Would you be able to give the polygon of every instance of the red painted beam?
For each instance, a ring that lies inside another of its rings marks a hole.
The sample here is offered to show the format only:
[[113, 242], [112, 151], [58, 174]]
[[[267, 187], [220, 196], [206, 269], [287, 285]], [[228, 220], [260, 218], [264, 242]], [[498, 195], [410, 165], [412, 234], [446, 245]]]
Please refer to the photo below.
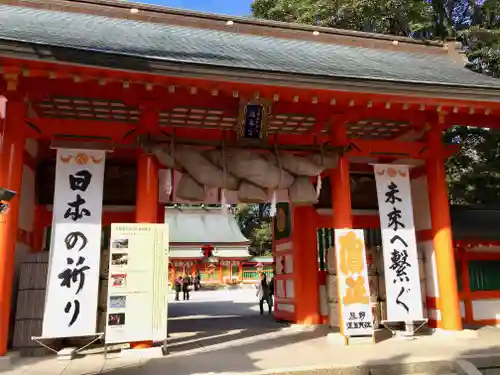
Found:
[[103, 140], [110, 140], [122, 143], [129, 143], [132, 138], [124, 139], [125, 134], [133, 129], [134, 126], [126, 123], [101, 121], [42, 118], [37, 119], [27, 119], [31, 124], [38, 129], [38, 131], [32, 128], [29, 131], [29, 136], [35, 138], [50, 139], [53, 135], [66, 136], [75, 136], [93, 138], [99, 137]]
[[[136, 135], [142, 130], [133, 125], [120, 122], [42, 118], [28, 120], [38, 129], [39, 133], [30, 128], [30, 135], [35, 138], [50, 139], [54, 134], [61, 135], [88, 137], [99, 137], [106, 138], [115, 142], [130, 143], [135, 137], [125, 137], [126, 134], [137, 128]], [[343, 146], [350, 145], [349, 157], [381, 157], [389, 159], [408, 158], [424, 159], [434, 156], [424, 142], [407, 142], [391, 140], [369, 140], [349, 139], [351, 140], [328, 143], [332, 146]], [[167, 127], [159, 128], [158, 126], [150, 131], [158, 135], [164, 133], [171, 134], [175, 133], [177, 140], [190, 139], [218, 141], [224, 137], [224, 131], [218, 130], [191, 128], [171, 128]], [[281, 134], [269, 137], [269, 144], [290, 145], [317, 145], [319, 151], [319, 145], [328, 141], [328, 136], [318, 137], [311, 134], [296, 135], [292, 134]], [[459, 145], [450, 145], [442, 157], [449, 157], [458, 150]]]
[[[351, 157], [359, 156], [358, 157], [370, 156], [388, 159], [410, 158], [417, 159], [425, 159], [437, 156], [435, 153], [431, 152], [426, 143], [422, 142], [408, 142], [393, 140], [367, 140], [349, 139], [350, 146], [347, 155]], [[439, 156], [446, 158], [456, 153], [459, 146], [457, 145], [451, 145], [444, 150], [442, 155]]]
[[169, 111], [177, 107], [209, 108], [223, 111], [227, 115], [237, 115], [239, 108], [239, 100], [221, 92], [214, 96], [207, 92], [201, 91], [192, 94], [185, 88], [175, 88], [175, 92], [169, 92], [168, 86], [154, 86], [148, 91], [142, 85], [130, 84], [129, 88], [124, 88], [122, 82], [111, 82], [101, 85], [95, 81], [75, 83], [72, 79], [29, 78], [22, 81], [21, 88], [29, 93], [30, 101], [41, 101], [53, 97], [61, 97], [87, 99], [107, 101], [119, 101], [131, 108], [148, 107], [153, 108], [157, 111]]
[[[489, 101], [454, 100], [456, 99], [411, 96], [367, 93], [345, 92], [321, 89], [289, 87], [280, 87], [258, 84], [249, 84], [232, 80], [215, 82], [209, 78], [173, 77], [137, 72], [115, 70], [108, 68], [81, 66], [70, 64], [61, 64], [45, 61], [38, 61], [15, 58], [1, 57], [0, 62], [6, 72], [13, 72], [21, 74], [21, 70], [26, 71], [30, 77], [37, 77], [72, 78], [76, 76], [89, 80], [104, 79], [118, 81], [127, 80], [131, 82], [146, 82], [158, 85], [193, 85], [205, 88], [208, 92], [213, 88], [230, 91], [238, 90], [243, 97], [243, 93], [251, 94], [258, 91], [264, 96], [270, 97], [278, 93], [281, 100], [289, 100], [296, 95], [300, 95], [300, 102], [310, 103], [312, 98], [317, 99], [319, 103], [329, 102], [333, 96], [339, 106], [345, 106], [349, 101], [354, 100], [356, 105], [360, 104], [365, 106], [370, 101], [373, 108], [391, 104], [389, 109], [403, 108], [408, 109], [420, 109], [421, 104], [425, 104], [424, 112], [436, 112], [439, 106], [441, 110], [449, 110], [457, 108], [459, 112], [466, 108], [472, 107], [477, 108], [478, 112], [488, 108], [492, 114], [500, 111], [500, 103]], [[477, 126], [482, 125], [476, 122]]]
[[[167, 83], [161, 86], [152, 86], [151, 90], [147, 90], [144, 84], [130, 83], [128, 88], [124, 88], [123, 82], [117, 80], [109, 81], [102, 85], [95, 80], [75, 82], [69, 73], [66, 79], [53, 79], [41, 77], [20, 77], [19, 89], [28, 92], [30, 100], [39, 101], [54, 96], [89, 98], [112, 101], [117, 100], [132, 108], [138, 108], [144, 100], [155, 101], [157, 109], [167, 111], [180, 106], [220, 109], [228, 115], [237, 115], [239, 108], [239, 99], [233, 97], [228, 85], [215, 96], [211, 95], [210, 87], [199, 88], [196, 94], [189, 93], [189, 86], [183, 87], [175, 86], [175, 92], [169, 92]], [[411, 107], [407, 110], [402, 110], [399, 105], [388, 108], [377, 106], [367, 107], [363, 101], [356, 101], [352, 107], [341, 101], [333, 107], [328, 101], [315, 104], [308, 102], [300, 101], [296, 103], [283, 96], [279, 101], [272, 104], [272, 114], [297, 114], [315, 117], [317, 121], [312, 133], [316, 133], [332, 115], [346, 117], [347, 122], [355, 122], [370, 119], [375, 119], [402, 122], [410, 122], [414, 124], [437, 123], [437, 112], [431, 108], [421, 111], [416, 107]], [[458, 112], [447, 114], [447, 122], [451, 125], [455, 125], [500, 128], [500, 116], [492, 114], [488, 115], [478, 113], [474, 114]], [[277, 92], [289, 88], [276, 88]], [[258, 90], [247, 85], [246, 89]], [[190, 84], [189, 79], [185, 84]], [[358, 94], [348, 93], [354, 96]], [[241, 98], [244, 93], [240, 92]]]

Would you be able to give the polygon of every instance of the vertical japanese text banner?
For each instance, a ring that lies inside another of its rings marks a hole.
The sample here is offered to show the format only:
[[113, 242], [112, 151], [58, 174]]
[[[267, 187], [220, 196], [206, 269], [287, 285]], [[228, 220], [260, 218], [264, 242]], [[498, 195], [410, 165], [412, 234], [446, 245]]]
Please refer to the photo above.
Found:
[[387, 320], [392, 321], [411, 321], [423, 319], [423, 312], [416, 239], [414, 224], [409, 171], [408, 166], [375, 164], [374, 169], [376, 181], [379, 211], [382, 236], [384, 268], [387, 302]]
[[101, 225], [105, 152], [101, 151], [58, 149], [57, 156], [50, 256], [42, 334], [43, 337], [72, 337], [96, 334], [96, 320], [98, 297], [101, 241]]
[[335, 244], [338, 275], [338, 283], [340, 291], [340, 307], [342, 312], [343, 328], [343, 332], [345, 336], [355, 336], [372, 335], [373, 331], [373, 320], [369, 294], [369, 286], [366, 259], [366, 254], [363, 230], [343, 229], [335, 229]]

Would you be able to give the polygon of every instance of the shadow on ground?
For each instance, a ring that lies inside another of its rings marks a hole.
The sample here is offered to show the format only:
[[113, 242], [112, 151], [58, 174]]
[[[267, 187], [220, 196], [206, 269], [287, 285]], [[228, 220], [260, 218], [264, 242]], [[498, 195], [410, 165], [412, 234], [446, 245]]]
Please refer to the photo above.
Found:
[[227, 301], [203, 302], [196, 302], [192, 301], [186, 302], [182, 301], [169, 306], [169, 315], [168, 328], [169, 336], [168, 341], [169, 353], [176, 353], [203, 347], [208, 348], [212, 346], [259, 335], [276, 333], [281, 331], [289, 324], [274, 321], [274, 316], [266, 311], [262, 316], [259, 312], [256, 303]]
[[[494, 367], [500, 369], [500, 329], [484, 328], [480, 330], [487, 339], [464, 339], [423, 337], [411, 342], [389, 341], [374, 345], [359, 345], [348, 347], [329, 343], [325, 338], [328, 331], [326, 327], [302, 331], [289, 328], [287, 324], [275, 322], [272, 315], [260, 315], [258, 305], [253, 300], [254, 294], [201, 293], [193, 295], [193, 300], [169, 303], [168, 341], [169, 355], [163, 358], [119, 359], [109, 359], [99, 371], [84, 373], [88, 375], [100, 372], [111, 375], [148, 375], [157, 374], [180, 375], [238, 373], [276, 374], [277, 366], [288, 375], [293, 374], [332, 375], [332, 368], [344, 367], [342, 371], [333, 371], [337, 374], [354, 375], [400, 375], [414, 373], [425, 373], [431, 375], [464, 374], [456, 371], [453, 358], [474, 358], [476, 364], [480, 356], [483, 368]], [[62, 374], [75, 375], [70, 366]], [[428, 358], [419, 358], [423, 352]], [[427, 346], [426, 350], [416, 350]], [[72, 369], [79, 366], [75, 362]]]
[[[279, 369], [274, 368], [264, 369], [256, 365], [256, 361], [251, 358], [253, 352], [269, 349], [282, 345], [288, 345], [291, 341], [278, 338], [268, 340], [262, 343], [240, 345], [238, 356], [229, 358], [222, 352], [213, 352], [196, 354], [197, 367], [188, 365], [189, 359], [179, 364], [175, 362], [173, 358], [166, 358], [152, 359], [139, 366], [124, 367], [102, 372], [109, 375], [130, 375], [134, 374], [149, 375], [184, 375], [207, 374], [247, 374], [256, 373], [260, 375], [275, 375], [281, 373], [285, 375], [329, 375], [333, 373], [339, 375], [404, 375], [408, 374], [443, 375], [462, 375], [467, 374], [457, 367], [456, 360], [461, 359], [469, 360], [478, 367], [482, 375], [499, 374], [500, 358], [500, 346], [491, 347], [486, 350], [467, 350], [454, 357], [447, 359], [431, 359], [425, 360], [413, 358], [411, 353], [400, 354], [386, 357], [380, 360], [361, 360], [349, 366], [332, 364], [307, 367], [288, 367], [284, 365]], [[293, 337], [294, 341], [306, 340], [317, 334], [309, 332], [310, 333], [299, 333]], [[299, 356], [302, 354], [290, 350], [290, 356]], [[489, 364], [482, 366], [477, 364], [485, 361]], [[198, 366], [203, 362], [203, 367]]]

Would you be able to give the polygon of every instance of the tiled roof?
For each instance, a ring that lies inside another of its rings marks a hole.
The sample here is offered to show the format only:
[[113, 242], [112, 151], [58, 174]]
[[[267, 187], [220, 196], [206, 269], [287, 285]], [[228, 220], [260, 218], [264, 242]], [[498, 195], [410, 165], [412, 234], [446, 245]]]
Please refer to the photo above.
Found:
[[[197, 66], [226, 68], [279, 73], [293, 73], [311, 76], [343, 78], [360, 78], [390, 81], [488, 87], [500, 89], [500, 80], [480, 75], [469, 71], [446, 56], [374, 49], [273, 37], [265, 37], [226, 31], [144, 22], [86, 14], [54, 11], [18, 6], [0, 5], [0, 41], [12, 41], [92, 52], [110, 54], [113, 61], [108, 63], [118, 68], [124, 63], [117, 55]], [[146, 69], [146, 64], [138, 64], [134, 69]]]
[[249, 260], [249, 262], [262, 263], [273, 263], [273, 257], [271, 256], [260, 256], [262, 257], [257, 256], [255, 257], [251, 257]]
[[200, 259], [204, 257], [204, 255], [201, 249], [201, 247], [195, 247], [191, 246], [187, 247], [177, 246], [170, 246], [169, 250], [170, 250], [169, 258], [174, 259]]
[[202, 245], [207, 244], [212, 244], [214, 245], [227, 243], [234, 244], [247, 244], [248, 240], [243, 236], [237, 223], [233, 216], [229, 214], [227, 215], [223, 214], [221, 210], [205, 210], [201, 209], [183, 210], [172, 208], [166, 208], [165, 222], [169, 224], [170, 240], [170, 244], [189, 243], [194, 243]]
[[216, 246], [213, 255], [221, 259], [226, 258], [248, 258], [250, 257], [247, 246], [235, 247], [222, 247]]
[[500, 210], [498, 207], [493, 209], [470, 206], [455, 206], [451, 205], [450, 210], [453, 238], [456, 240], [469, 240], [492, 241], [500, 241], [500, 233], [499, 229], [500, 217]]

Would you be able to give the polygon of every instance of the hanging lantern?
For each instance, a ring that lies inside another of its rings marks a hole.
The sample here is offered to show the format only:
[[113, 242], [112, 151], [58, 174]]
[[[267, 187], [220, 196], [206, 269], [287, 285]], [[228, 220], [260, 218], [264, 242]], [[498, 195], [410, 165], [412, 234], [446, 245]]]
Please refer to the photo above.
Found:
[[203, 254], [204, 258], [208, 258], [212, 257], [212, 253], [214, 249], [214, 247], [210, 245], [205, 245], [201, 247]]

